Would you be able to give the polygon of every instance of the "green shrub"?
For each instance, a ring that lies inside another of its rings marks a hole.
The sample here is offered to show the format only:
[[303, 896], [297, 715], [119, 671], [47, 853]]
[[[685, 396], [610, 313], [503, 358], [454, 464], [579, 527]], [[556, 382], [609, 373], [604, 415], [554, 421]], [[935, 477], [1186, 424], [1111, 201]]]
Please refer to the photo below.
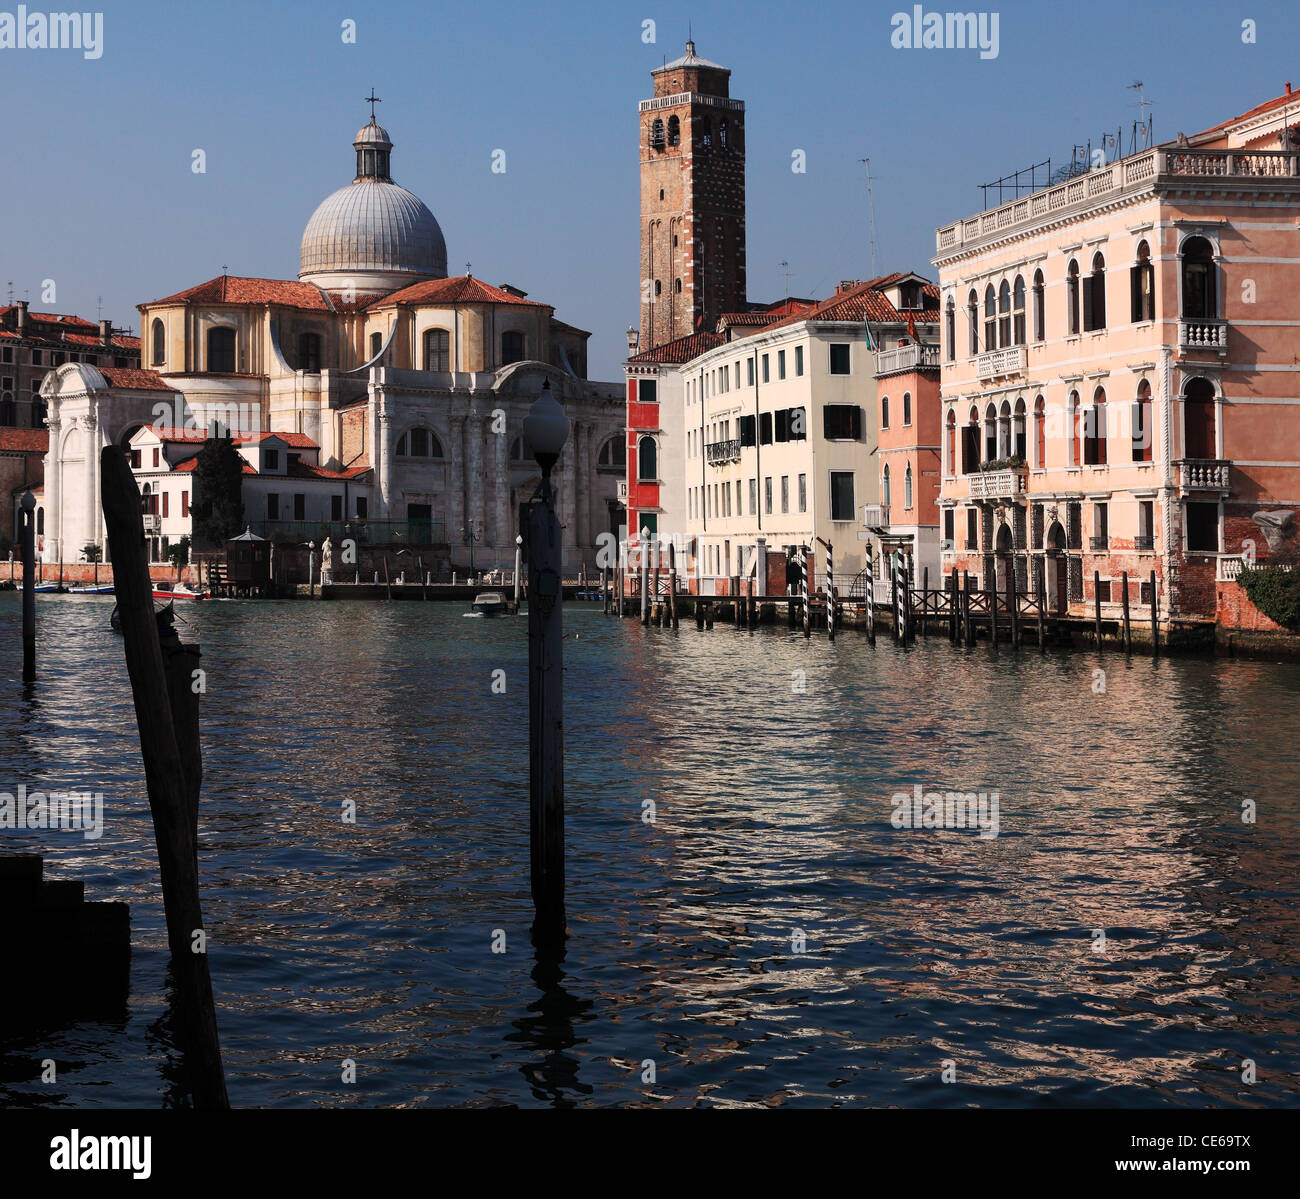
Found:
[[1300, 572], [1292, 566], [1273, 565], [1250, 569], [1242, 569], [1238, 580], [1252, 603], [1266, 616], [1284, 628], [1293, 629], [1300, 627]]
[[987, 472], [1004, 470], [1017, 468], [1025, 465], [1025, 460], [1017, 454], [1009, 457], [986, 461], [980, 464], [980, 470]]

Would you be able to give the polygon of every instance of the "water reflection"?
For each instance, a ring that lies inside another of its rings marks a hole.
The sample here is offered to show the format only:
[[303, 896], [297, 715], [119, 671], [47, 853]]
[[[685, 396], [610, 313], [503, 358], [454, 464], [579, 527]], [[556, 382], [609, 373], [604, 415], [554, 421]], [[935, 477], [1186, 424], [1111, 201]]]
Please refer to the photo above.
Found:
[[[568, 911], [572, 934], [562, 961], [529, 952], [526, 664], [523, 621], [464, 621], [454, 605], [208, 604], [189, 612], [208, 672], [201, 869], [230, 1092], [236, 1105], [346, 1104], [703, 1105], [1282, 1104], [1296, 1099], [1297, 759], [1280, 714], [1295, 710], [1300, 670], [1269, 664], [953, 649], [942, 638], [905, 652], [846, 633], [833, 646], [781, 630], [648, 630], [577, 607], [566, 610]], [[130, 901], [135, 943], [132, 1012], [124, 1028], [78, 1024], [45, 1037], [77, 1061], [60, 1092], [72, 1104], [168, 1103], [173, 1040], [164, 1016], [166, 944], [148, 811], [119, 641], [105, 631], [107, 607], [58, 597], [40, 604], [40, 676], [29, 703], [0, 704], [0, 777], [104, 790], [108, 828], [101, 842], [4, 831], [0, 848], [40, 847], [52, 876], [85, 878], [89, 897]], [[913, 787], [999, 793], [1001, 836], [891, 827], [891, 796]], [[43, 1102], [16, 1062], [46, 1049], [10, 1036], [0, 1051], [0, 1102]], [[0, 594], [0, 677], [16, 678], [18, 606]], [[1258, 1062], [1256, 1084], [1241, 1083], [1243, 1059]], [[341, 1082], [342, 1060], [358, 1062], [357, 1083]], [[1257, 802], [1258, 823], [1242, 823], [1242, 800]], [[492, 694], [494, 669], [506, 670], [507, 693]], [[945, 1060], [956, 1062], [958, 1084], [941, 1082]], [[507, 953], [491, 952], [495, 929], [506, 931]]]

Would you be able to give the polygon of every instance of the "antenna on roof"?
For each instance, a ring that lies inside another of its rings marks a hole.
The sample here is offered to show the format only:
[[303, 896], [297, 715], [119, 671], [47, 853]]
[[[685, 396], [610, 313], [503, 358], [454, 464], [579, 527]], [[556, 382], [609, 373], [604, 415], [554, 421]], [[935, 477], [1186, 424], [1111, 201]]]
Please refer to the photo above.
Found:
[[97, 321], [102, 319], [102, 296], [97, 296]]
[[1144, 93], [1144, 85], [1142, 81], [1138, 80], [1129, 85], [1130, 90], [1138, 91], [1139, 99], [1136, 105], [1140, 111], [1140, 121], [1135, 131], [1133, 149], [1134, 154], [1139, 151], [1139, 136], [1142, 142], [1141, 149], [1149, 149], [1153, 143], [1152, 121], [1148, 119], [1147, 109], [1153, 106], [1152, 102], [1146, 101]]
[[788, 301], [790, 297], [789, 279], [791, 273], [789, 268], [789, 264], [787, 260], [783, 260], [778, 264], [782, 269], [785, 280], [785, 297]]
[[8, 300], [9, 306], [13, 304], [14, 295], [13, 288], [13, 281], [8, 281], [7, 285], [8, 287]]
[[869, 229], [872, 277], [877, 277], [877, 262], [876, 235], [874, 217], [874, 207], [872, 191], [872, 177], [870, 171], [870, 158], [862, 158], [858, 160], [866, 166], [866, 178], [869, 215]]

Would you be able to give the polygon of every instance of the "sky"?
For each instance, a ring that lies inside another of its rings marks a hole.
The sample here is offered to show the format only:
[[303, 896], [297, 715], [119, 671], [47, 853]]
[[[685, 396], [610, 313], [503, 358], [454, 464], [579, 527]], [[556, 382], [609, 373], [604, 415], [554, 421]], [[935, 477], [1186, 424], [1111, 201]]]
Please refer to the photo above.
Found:
[[[295, 279], [301, 233], [316, 204], [355, 173], [351, 140], [370, 112], [362, 97], [376, 89], [379, 119], [394, 140], [393, 177], [431, 207], [447, 239], [450, 272], [513, 284], [555, 307], [558, 318], [591, 331], [589, 374], [596, 379], [620, 380], [628, 326], [638, 320], [638, 101], [651, 94], [650, 70], [682, 53], [689, 22], [699, 54], [731, 68], [731, 94], [746, 101], [748, 282], [750, 300], [773, 300], [789, 294], [824, 298], [840, 280], [872, 275], [865, 166], [871, 160], [877, 273], [912, 269], [933, 279], [934, 229], [986, 207], [978, 185], [1049, 158], [1056, 167], [1079, 145], [1124, 128], [1126, 141], [1139, 114], [1132, 82], [1143, 81], [1158, 142], [1204, 129], [1300, 84], [1300, 5], [1285, 3], [1002, 2], [997, 11], [997, 51], [895, 48], [894, 13], [912, 14], [913, 5], [825, 0], [818, 3], [589, 3], [199, 2], [105, 4], [101, 56], [89, 60], [78, 50], [0, 49], [0, 103], [5, 114], [0, 191], [0, 300], [30, 298], [34, 309], [104, 316], [139, 333], [137, 306], [222, 273]], [[19, 6], [0, 0], [0, 21]], [[41, 301], [50, 279], [55, 301]]]

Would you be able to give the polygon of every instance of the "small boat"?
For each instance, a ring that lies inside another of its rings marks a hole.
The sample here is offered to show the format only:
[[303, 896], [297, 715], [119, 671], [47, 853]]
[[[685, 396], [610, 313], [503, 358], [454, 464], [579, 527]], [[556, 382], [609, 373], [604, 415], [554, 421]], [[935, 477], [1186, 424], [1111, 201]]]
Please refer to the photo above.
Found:
[[472, 604], [473, 610], [485, 617], [503, 615], [508, 612], [508, 604], [503, 593], [496, 591], [489, 591], [476, 594]]
[[75, 594], [100, 595], [112, 595], [116, 592], [113, 584], [104, 584], [102, 585], [93, 585], [71, 588], [70, 593]]
[[[155, 601], [154, 606], [154, 614], [161, 634], [165, 630], [169, 630], [174, 618], [174, 608], [172, 602], [162, 603]], [[110, 619], [110, 626], [114, 632], [121, 633], [121, 622], [119, 608], [115, 603]]]
[[39, 582], [34, 585], [33, 590], [36, 593], [62, 593], [68, 590], [57, 583]]
[[187, 599], [196, 600], [210, 598], [210, 592], [196, 590], [183, 583], [178, 583], [169, 589], [155, 588], [152, 593], [155, 599]]

